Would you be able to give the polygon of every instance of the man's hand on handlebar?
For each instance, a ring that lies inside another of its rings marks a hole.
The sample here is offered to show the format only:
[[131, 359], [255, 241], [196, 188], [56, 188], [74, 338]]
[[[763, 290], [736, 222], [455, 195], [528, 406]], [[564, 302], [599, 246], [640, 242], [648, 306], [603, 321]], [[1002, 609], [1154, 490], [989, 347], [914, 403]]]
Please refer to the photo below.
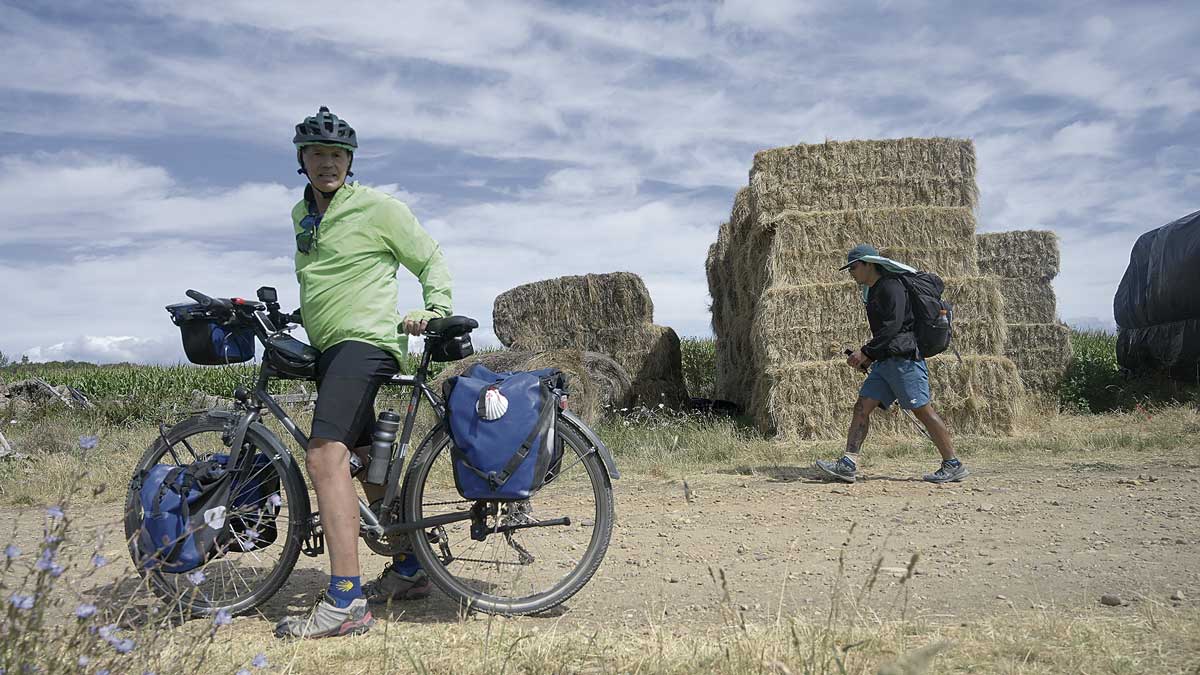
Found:
[[427, 320], [419, 320], [406, 319], [403, 323], [403, 328], [405, 332], [411, 335], [416, 336], [422, 335], [426, 329], [428, 324]]

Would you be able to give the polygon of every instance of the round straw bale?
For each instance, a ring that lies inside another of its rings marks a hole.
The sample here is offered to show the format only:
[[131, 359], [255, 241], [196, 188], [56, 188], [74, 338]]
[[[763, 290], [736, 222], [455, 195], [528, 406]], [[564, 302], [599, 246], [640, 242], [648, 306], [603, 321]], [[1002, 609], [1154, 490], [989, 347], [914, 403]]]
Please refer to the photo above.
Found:
[[563, 347], [575, 344], [576, 339], [560, 337], [574, 335], [612, 326], [621, 326], [652, 322], [654, 305], [641, 278], [634, 273], [617, 272], [563, 277], [522, 285], [505, 292], [496, 298], [493, 311], [493, 328], [502, 345], [529, 350]]

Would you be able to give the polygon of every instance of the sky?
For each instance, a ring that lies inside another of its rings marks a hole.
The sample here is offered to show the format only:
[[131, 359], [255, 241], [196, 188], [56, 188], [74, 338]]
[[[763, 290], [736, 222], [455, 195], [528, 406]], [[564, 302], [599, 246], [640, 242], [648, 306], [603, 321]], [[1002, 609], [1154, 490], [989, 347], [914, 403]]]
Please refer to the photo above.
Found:
[[[690, 336], [711, 336], [704, 257], [760, 149], [830, 140], [941, 136], [973, 138], [978, 158], [979, 230], [1051, 229], [1061, 237], [1062, 272], [1055, 281], [1060, 317], [1073, 325], [1113, 328], [1112, 298], [1138, 234], [1200, 209], [1200, 70], [1195, 63], [1200, 7], [1196, 2], [1056, 2], [952, 3], [920, 0], [650, 3], [284, 2], [117, 0], [110, 2], [0, 0], [0, 205], [0, 350], [9, 357], [169, 363], [184, 361], [179, 335], [163, 308], [194, 288], [215, 296], [252, 296], [259, 285], [275, 286], [286, 309], [298, 305], [289, 214], [303, 187], [291, 141], [294, 125], [326, 104], [359, 133], [354, 178], [404, 200], [442, 247], [454, 277], [455, 311], [479, 319], [476, 344], [495, 345], [490, 312], [495, 295], [523, 283], [570, 274], [630, 271], [643, 277], [655, 302], [655, 322]], [[421, 306], [420, 287], [402, 271], [400, 310]]]

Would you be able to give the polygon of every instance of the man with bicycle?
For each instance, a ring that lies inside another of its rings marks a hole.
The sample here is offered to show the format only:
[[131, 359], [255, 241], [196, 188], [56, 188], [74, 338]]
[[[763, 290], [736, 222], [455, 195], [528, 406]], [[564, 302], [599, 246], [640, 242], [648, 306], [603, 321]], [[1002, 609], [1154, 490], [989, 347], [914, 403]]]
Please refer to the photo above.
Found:
[[[429, 593], [430, 583], [413, 556], [397, 555], [376, 581], [362, 585], [358, 557], [359, 520], [358, 499], [350, 473], [350, 452], [367, 461], [374, 420], [374, 399], [381, 385], [398, 372], [398, 361], [407, 351], [407, 335], [421, 335], [429, 320], [451, 315], [451, 278], [439, 246], [420, 225], [406, 205], [388, 195], [355, 182], [346, 183], [357, 146], [356, 133], [348, 123], [324, 108], [296, 126], [294, 140], [301, 173], [309, 179], [303, 198], [292, 210], [296, 242], [295, 265], [301, 293], [301, 318], [312, 344], [323, 351], [318, 366], [318, 395], [305, 462], [315, 490], [330, 559], [331, 574], [328, 588], [310, 613], [281, 620], [275, 630], [280, 637], [328, 637], [365, 632], [374, 622], [368, 605], [422, 597]], [[419, 279], [425, 308], [400, 316], [396, 308], [399, 289], [396, 274], [401, 265]], [[363, 483], [370, 501], [382, 498], [384, 488]]]
[[884, 266], [894, 266], [893, 272], [912, 269], [885, 258], [870, 244], [860, 244], [851, 250], [843, 267], [862, 288], [872, 339], [858, 350], [848, 353], [847, 363], [853, 368], [869, 372], [854, 406], [845, 453], [836, 461], [817, 460], [816, 467], [829, 478], [848, 483], [856, 481], [861, 446], [868, 434], [870, 415], [876, 407], [886, 408], [894, 402], [913, 413], [921, 422], [940, 453], [942, 461], [938, 470], [923, 476], [923, 480], [934, 483], [957, 482], [967, 477], [969, 472], [956, 455], [948, 428], [932, 406], [927, 367], [920, 353], [914, 329], [915, 321], [908, 293], [903, 282]]

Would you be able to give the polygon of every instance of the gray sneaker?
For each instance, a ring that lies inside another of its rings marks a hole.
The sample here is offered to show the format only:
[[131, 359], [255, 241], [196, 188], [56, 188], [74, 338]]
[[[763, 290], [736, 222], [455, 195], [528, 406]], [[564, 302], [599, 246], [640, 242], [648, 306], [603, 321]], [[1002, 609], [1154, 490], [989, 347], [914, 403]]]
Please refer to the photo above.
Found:
[[816, 467], [832, 478], [851, 484], [856, 482], [856, 466], [852, 464], [844, 457], [836, 461], [816, 460]]
[[970, 474], [965, 465], [960, 462], [957, 466], [950, 466], [947, 462], [943, 461], [938, 469], [934, 472], [923, 476], [923, 480], [928, 482], [935, 483], [957, 482], [962, 480], [969, 476]]
[[337, 608], [323, 592], [315, 606], [306, 615], [285, 617], [275, 626], [275, 636], [282, 638], [315, 638], [334, 637], [364, 633], [373, 625], [374, 621], [365, 598], [356, 598], [347, 608]]
[[407, 576], [396, 572], [390, 563], [376, 579], [363, 585], [362, 590], [367, 602], [373, 605], [384, 605], [394, 601], [407, 601], [421, 599], [427, 597], [431, 591], [431, 583], [424, 570], [418, 570], [413, 576]]

